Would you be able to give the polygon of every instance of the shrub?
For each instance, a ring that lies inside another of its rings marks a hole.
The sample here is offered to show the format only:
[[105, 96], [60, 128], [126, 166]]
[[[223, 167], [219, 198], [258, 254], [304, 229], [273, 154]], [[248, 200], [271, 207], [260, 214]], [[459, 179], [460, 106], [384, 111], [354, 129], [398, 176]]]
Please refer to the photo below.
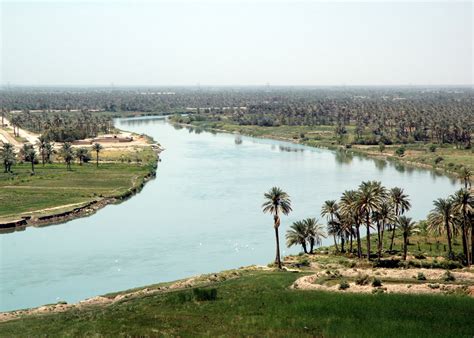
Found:
[[402, 147], [397, 148], [395, 152], [397, 156], [402, 157], [405, 153], [405, 149], [406, 151], [405, 147], [401, 146]]
[[193, 292], [194, 298], [198, 301], [212, 301], [217, 299], [217, 289], [214, 288], [210, 289], [203, 289], [197, 288], [193, 290]]
[[443, 279], [445, 282], [455, 281], [455, 278], [453, 274], [448, 270], [444, 273]]
[[416, 278], [418, 280], [423, 281], [421, 280], [426, 280], [426, 276], [421, 272], [419, 272]]
[[385, 290], [384, 288], [375, 288], [373, 289], [372, 290], [372, 294], [382, 294], [386, 291]]
[[369, 282], [369, 276], [365, 274], [363, 275], [359, 273], [359, 274], [355, 281], [356, 285], [367, 285]]
[[435, 162], [434, 160], [435, 164], [439, 164], [440, 162], [444, 160], [444, 158], [440, 156], [438, 156], [437, 158], [436, 156]]
[[372, 284], [373, 287], [378, 287], [382, 286], [382, 281], [380, 279], [376, 278], [374, 278]]
[[348, 282], [344, 280], [345, 281], [342, 281], [339, 285], [339, 290], [345, 290], [349, 288], [350, 286]]
[[429, 147], [430, 152], [435, 152], [437, 148], [436, 145], [433, 144], [432, 143]]
[[297, 265], [301, 267], [302, 266], [310, 266], [310, 260], [309, 262], [308, 258], [304, 257], [305, 258], [300, 259], [297, 264]]
[[432, 283], [428, 284], [428, 287], [432, 289], [439, 289], [440, 287], [440, 285], [438, 284], [430, 284]]

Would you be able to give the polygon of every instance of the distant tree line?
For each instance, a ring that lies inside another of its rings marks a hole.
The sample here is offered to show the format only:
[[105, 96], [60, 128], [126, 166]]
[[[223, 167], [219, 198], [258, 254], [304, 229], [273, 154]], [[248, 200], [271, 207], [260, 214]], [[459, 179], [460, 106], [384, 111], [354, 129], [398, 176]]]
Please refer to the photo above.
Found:
[[[96, 110], [119, 112], [189, 112], [204, 116], [209, 119], [219, 119], [220, 115], [225, 114], [238, 124], [266, 126], [293, 125], [335, 125], [338, 136], [342, 137], [348, 132], [346, 126], [354, 126], [355, 142], [361, 144], [385, 144], [421, 141], [443, 144], [453, 144], [459, 147], [470, 147], [474, 121], [472, 106], [474, 90], [470, 88], [398, 88], [380, 87], [364, 88], [350, 87], [328, 88], [282, 87], [260, 88], [245, 87], [241, 88], [132, 88], [112, 89], [108, 88], [88, 89], [47, 89], [29, 88], [0, 91], [0, 106], [3, 111], [22, 110], [23, 114], [22, 126], [28, 125], [28, 129], [41, 130], [40, 121], [46, 121], [44, 116], [33, 121], [26, 121], [30, 110], [42, 110], [46, 113], [54, 109], [87, 111]], [[88, 135], [95, 133], [78, 123], [79, 128], [69, 125], [65, 126], [63, 131], [51, 131], [54, 135], [53, 139], [60, 139], [76, 130]], [[97, 128], [105, 128], [107, 123], [99, 123]], [[86, 118], [89, 120], [98, 115], [93, 113]]]

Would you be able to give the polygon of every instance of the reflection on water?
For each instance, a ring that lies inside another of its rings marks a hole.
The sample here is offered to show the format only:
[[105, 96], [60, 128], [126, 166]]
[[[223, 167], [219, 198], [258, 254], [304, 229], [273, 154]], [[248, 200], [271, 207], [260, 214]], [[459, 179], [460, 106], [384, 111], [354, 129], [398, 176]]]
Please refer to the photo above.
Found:
[[378, 170], [383, 171], [387, 166], [387, 161], [382, 159], [374, 159], [374, 162], [375, 166]]
[[[283, 142], [242, 136], [242, 143], [236, 147], [234, 134], [195, 133], [167, 123], [161, 118], [136, 118], [117, 121], [117, 128], [150, 135], [165, 147], [156, 179], [147, 183], [142, 192], [122, 204], [108, 206], [90, 217], [82, 218], [54, 227], [33, 228], [0, 236], [0, 311], [51, 303], [61, 300], [75, 302], [84, 298], [119, 290], [252, 264], [266, 264], [272, 260], [274, 252], [273, 223], [271, 216], [262, 213], [263, 193], [273, 186], [280, 186], [291, 195], [293, 212], [282, 218], [281, 238], [292, 222], [308, 217], [320, 217], [319, 210], [325, 199], [337, 199], [344, 190], [356, 188], [362, 180], [378, 180], [388, 187], [401, 186], [410, 195], [412, 206], [409, 216], [418, 219], [424, 218], [432, 207], [432, 201], [453, 192], [460, 184], [453, 185], [450, 179], [431, 172], [415, 169], [409, 174], [400, 168], [341, 152], [336, 152]], [[286, 249], [282, 240], [283, 255], [299, 252], [299, 248]]]
[[354, 157], [354, 156], [352, 153], [341, 149], [334, 152], [335, 154], [335, 161], [339, 164], [351, 164]]

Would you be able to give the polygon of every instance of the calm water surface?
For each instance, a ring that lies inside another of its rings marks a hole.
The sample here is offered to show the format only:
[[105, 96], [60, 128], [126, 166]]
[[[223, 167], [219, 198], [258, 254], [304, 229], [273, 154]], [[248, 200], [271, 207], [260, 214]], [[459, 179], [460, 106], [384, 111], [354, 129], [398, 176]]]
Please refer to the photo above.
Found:
[[[452, 193], [459, 186], [450, 179], [426, 171], [397, 167], [389, 163], [347, 156], [331, 151], [300, 146], [282, 142], [244, 137], [242, 144], [236, 144], [234, 135], [190, 132], [186, 129], [176, 129], [164, 120], [153, 118], [119, 120], [117, 124], [119, 128], [151, 135], [165, 147], [156, 179], [148, 183], [140, 194], [119, 205], [108, 206], [91, 217], [78, 219], [61, 225], [33, 229], [0, 235], [0, 311], [36, 306], [61, 300], [75, 302], [85, 298], [105, 293], [193, 275], [254, 264], [266, 264], [274, 259], [274, 235], [271, 216], [262, 214], [260, 207], [264, 192], [274, 185], [280, 186], [291, 195], [294, 212], [282, 220], [281, 235], [292, 222], [305, 217], [318, 217], [321, 205], [325, 199], [336, 199], [344, 190], [356, 188], [362, 180], [377, 179], [389, 187], [402, 186], [410, 196], [414, 209], [408, 214], [416, 219], [423, 218], [431, 208], [433, 199]], [[284, 249], [284, 254], [299, 252], [299, 248], [290, 250]]]

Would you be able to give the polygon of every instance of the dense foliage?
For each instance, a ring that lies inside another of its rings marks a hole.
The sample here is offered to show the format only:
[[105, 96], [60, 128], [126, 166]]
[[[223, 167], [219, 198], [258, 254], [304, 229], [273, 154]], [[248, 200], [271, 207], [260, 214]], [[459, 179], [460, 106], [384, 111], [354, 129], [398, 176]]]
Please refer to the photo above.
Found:
[[[281, 125], [336, 125], [336, 132], [342, 139], [348, 131], [347, 125], [353, 125], [356, 143], [365, 144], [385, 144], [421, 141], [436, 143], [452, 143], [459, 147], [470, 147], [474, 120], [472, 106], [473, 88], [431, 88], [349, 87], [320, 88], [302, 87], [277, 87], [265, 88], [253, 87], [233, 88], [229, 87], [205, 89], [179, 87], [175, 88], [131, 88], [113, 89], [109, 88], [85, 89], [76, 88], [62, 89], [46, 88], [40, 89], [28, 88], [0, 91], [0, 106], [6, 111], [59, 110], [130, 112], [134, 111], [151, 112], [192, 112], [209, 119], [219, 119], [222, 114], [229, 115], [234, 122], [244, 125], [276, 126]], [[35, 123], [23, 121], [23, 125], [28, 124], [30, 128], [35, 128]], [[87, 116], [89, 121], [94, 114]]]

